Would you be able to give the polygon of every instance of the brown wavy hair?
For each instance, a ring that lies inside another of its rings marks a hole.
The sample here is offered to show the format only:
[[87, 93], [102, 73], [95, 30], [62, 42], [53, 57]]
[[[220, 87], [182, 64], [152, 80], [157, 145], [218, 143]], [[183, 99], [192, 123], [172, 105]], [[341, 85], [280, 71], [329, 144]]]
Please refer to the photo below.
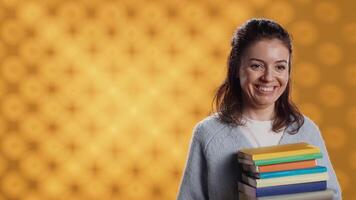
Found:
[[[254, 42], [264, 39], [279, 39], [288, 49], [290, 54], [289, 67], [289, 76], [291, 72], [292, 44], [290, 35], [280, 24], [268, 19], [255, 19], [249, 20], [234, 32], [231, 44], [231, 49], [227, 65], [227, 75], [224, 81], [217, 89], [213, 101], [213, 106], [215, 105], [219, 118], [223, 122], [230, 125], [243, 125], [242, 118], [242, 109], [244, 105], [241, 86], [238, 77], [235, 76], [239, 70], [241, 62], [241, 57], [247, 48]], [[295, 123], [296, 126], [288, 133], [293, 134], [297, 133], [304, 122], [304, 117], [290, 98], [291, 88], [291, 79], [290, 77], [285, 90], [275, 103], [275, 115], [272, 126], [272, 130], [276, 132]]]

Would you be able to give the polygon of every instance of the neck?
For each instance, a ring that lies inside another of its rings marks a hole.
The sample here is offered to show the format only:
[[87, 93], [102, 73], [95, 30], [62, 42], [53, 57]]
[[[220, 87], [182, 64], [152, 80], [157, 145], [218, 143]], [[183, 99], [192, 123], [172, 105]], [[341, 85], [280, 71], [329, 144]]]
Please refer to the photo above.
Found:
[[265, 108], [250, 108], [248, 107], [243, 110], [242, 114], [247, 117], [254, 120], [265, 121], [269, 120], [273, 120], [274, 116], [274, 107], [273, 105]]

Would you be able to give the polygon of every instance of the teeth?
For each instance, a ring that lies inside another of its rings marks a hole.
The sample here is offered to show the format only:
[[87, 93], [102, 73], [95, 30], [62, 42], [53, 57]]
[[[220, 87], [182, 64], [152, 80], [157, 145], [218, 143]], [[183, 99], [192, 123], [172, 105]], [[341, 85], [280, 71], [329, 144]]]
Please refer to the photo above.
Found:
[[273, 91], [273, 88], [275, 87], [268, 87], [258, 86], [258, 89], [264, 92], [269, 92]]

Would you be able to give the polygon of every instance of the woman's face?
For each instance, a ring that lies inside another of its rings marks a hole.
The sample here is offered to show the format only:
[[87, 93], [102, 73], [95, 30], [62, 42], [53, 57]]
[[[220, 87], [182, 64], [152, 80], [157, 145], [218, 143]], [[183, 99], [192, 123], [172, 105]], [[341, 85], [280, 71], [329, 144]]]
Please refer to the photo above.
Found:
[[262, 39], [250, 45], [246, 50], [242, 56], [241, 60], [241, 64], [238, 75], [243, 93], [245, 105], [254, 108], [267, 108], [274, 105], [277, 100], [282, 94], [286, 88], [289, 78], [289, 62], [290, 54], [288, 49], [279, 39]]

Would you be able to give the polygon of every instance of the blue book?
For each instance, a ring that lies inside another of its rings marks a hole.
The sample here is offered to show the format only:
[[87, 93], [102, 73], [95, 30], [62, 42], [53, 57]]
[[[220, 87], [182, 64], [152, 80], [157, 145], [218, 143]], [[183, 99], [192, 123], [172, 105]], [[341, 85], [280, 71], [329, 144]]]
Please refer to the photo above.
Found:
[[253, 197], [259, 197], [276, 195], [289, 194], [297, 193], [312, 192], [317, 191], [326, 190], [327, 185], [327, 181], [321, 181], [317, 182], [314, 182], [295, 184], [276, 186], [265, 187], [259, 188], [255, 188], [241, 182], [238, 183], [238, 190], [242, 193], [248, 196]]
[[327, 189], [325, 190], [299, 193], [291, 194], [278, 195], [259, 197], [251, 197], [239, 192], [239, 200], [330, 200], [334, 199], [334, 191], [331, 189]]
[[263, 179], [290, 176], [298, 175], [309, 174], [322, 173], [327, 171], [327, 168], [322, 166], [315, 166], [317, 167], [309, 168], [299, 169], [291, 170], [279, 171], [273, 172], [269, 172], [259, 173], [253, 174], [254, 177]]

